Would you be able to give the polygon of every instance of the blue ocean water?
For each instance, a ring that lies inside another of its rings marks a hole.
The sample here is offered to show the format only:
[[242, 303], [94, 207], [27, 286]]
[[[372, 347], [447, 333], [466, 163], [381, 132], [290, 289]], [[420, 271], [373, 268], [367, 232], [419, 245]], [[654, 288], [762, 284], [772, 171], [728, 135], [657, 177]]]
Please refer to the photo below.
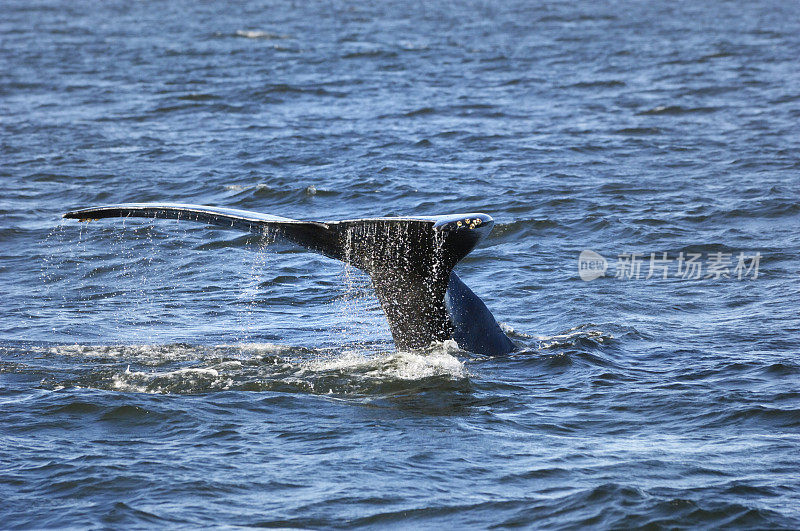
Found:
[[[800, 10], [795, 2], [735, 0], [715, 3], [464, 1], [422, 2], [86, 2], [6, 0], [0, 11], [0, 527], [285, 527], [800, 528], [800, 322], [798, 318], [800, 233]], [[446, 343], [420, 353], [395, 352], [383, 315], [364, 276], [330, 260], [278, 242], [265, 245], [239, 233], [177, 221], [103, 220], [86, 224], [60, 219], [64, 211], [100, 203], [172, 201], [233, 207], [310, 220], [465, 212], [487, 212], [497, 221], [492, 235], [456, 268], [461, 278], [481, 296], [523, 350], [507, 357], [485, 359]], [[605, 276], [582, 281], [577, 258], [590, 249], [609, 263]], [[650, 268], [651, 252], [668, 270]], [[704, 269], [685, 272], [690, 256]]]

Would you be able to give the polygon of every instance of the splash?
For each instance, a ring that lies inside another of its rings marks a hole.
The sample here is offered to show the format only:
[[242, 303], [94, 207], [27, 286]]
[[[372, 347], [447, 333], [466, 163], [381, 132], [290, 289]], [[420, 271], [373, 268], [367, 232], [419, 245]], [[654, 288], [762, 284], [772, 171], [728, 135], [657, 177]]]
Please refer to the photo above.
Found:
[[450, 341], [433, 346], [426, 352], [409, 352], [399, 351], [391, 353], [368, 355], [356, 352], [345, 352], [340, 356], [326, 360], [318, 360], [300, 364], [303, 372], [319, 373], [327, 371], [337, 371], [354, 374], [359, 374], [368, 378], [408, 380], [417, 380], [434, 377], [443, 377], [455, 379], [468, 378], [468, 373], [464, 364], [453, 353], [459, 352], [454, 342]]
[[129, 366], [125, 371], [112, 375], [109, 389], [127, 392], [152, 393], [172, 394], [193, 393], [216, 390], [218, 391], [230, 389], [234, 382], [232, 378], [220, 377], [220, 372], [213, 368], [187, 368], [164, 372], [131, 371]]
[[[47, 359], [46, 370], [39, 361], [37, 371], [45, 370], [41, 386], [53, 389], [68, 387], [92, 388], [125, 392], [171, 394], [192, 394], [225, 391], [268, 391], [366, 397], [413, 389], [421, 382], [433, 382], [446, 388], [453, 382], [467, 381], [469, 375], [463, 362], [455, 356], [460, 352], [453, 342], [433, 346], [425, 352], [392, 352], [301, 348], [269, 343], [255, 343], [209, 346], [175, 345], [74, 345], [32, 349], [36, 360]], [[59, 372], [59, 367], [65, 367], [64, 372]]]

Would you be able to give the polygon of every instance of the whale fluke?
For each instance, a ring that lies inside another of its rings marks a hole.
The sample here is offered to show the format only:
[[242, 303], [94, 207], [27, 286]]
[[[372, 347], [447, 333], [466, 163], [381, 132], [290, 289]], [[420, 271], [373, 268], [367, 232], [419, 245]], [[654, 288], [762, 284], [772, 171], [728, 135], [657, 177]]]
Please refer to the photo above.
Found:
[[421, 349], [436, 341], [455, 339], [460, 348], [481, 354], [498, 355], [515, 350], [515, 346], [503, 333], [482, 301], [469, 290], [452, 271], [457, 262], [467, 255], [491, 230], [493, 219], [485, 214], [459, 214], [439, 216], [384, 217], [333, 221], [304, 221], [237, 209], [174, 203], [128, 203], [80, 209], [68, 212], [63, 217], [82, 221], [114, 217], [138, 217], [176, 219], [201, 222], [258, 234], [265, 238], [279, 237], [313, 251], [349, 264], [362, 270], [370, 276], [376, 295], [387, 318], [397, 349]]

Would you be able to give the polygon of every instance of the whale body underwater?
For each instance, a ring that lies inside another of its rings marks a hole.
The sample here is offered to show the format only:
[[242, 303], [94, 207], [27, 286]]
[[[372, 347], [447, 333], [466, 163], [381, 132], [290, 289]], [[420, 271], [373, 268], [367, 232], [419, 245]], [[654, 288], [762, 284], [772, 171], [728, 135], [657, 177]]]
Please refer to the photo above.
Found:
[[432, 216], [390, 217], [318, 222], [297, 220], [250, 211], [208, 206], [173, 203], [126, 203], [68, 211], [63, 217], [83, 221], [117, 217], [137, 217], [175, 219], [200, 222], [257, 234], [266, 239], [280, 238], [362, 270], [370, 277], [376, 296], [387, 318], [396, 348], [403, 350], [422, 349], [435, 342], [453, 339], [460, 348], [473, 353], [490, 356], [505, 355], [519, 348], [506, 336], [483, 301], [468, 288], [453, 271], [454, 266], [462, 259], [491, 231], [493, 220], [487, 214], [475, 213]]

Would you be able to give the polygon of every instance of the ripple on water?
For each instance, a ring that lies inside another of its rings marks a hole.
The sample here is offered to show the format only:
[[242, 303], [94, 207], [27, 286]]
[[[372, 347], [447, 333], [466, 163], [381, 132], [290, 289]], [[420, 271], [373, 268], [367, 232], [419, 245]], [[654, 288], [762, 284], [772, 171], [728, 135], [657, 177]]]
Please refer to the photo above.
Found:
[[385, 352], [325, 349], [309, 349], [269, 343], [261, 343], [205, 347], [186, 344], [156, 345], [73, 345], [35, 349], [41, 358], [77, 363], [80, 369], [69, 371], [69, 378], [56, 372], [42, 371], [42, 365], [30, 368], [22, 364], [7, 369], [17, 372], [41, 371], [42, 380], [49, 388], [81, 387], [126, 392], [168, 394], [193, 394], [220, 391], [269, 391], [354, 396], [380, 396], [399, 392], [434, 382], [467, 382], [469, 375], [463, 361], [455, 357], [459, 350], [450, 342], [422, 352]]
[[[210, 2], [97, 2], [86, 10], [64, 1], [4, 0], [0, 27], [3, 55], [0, 93], [5, 111], [0, 142], [0, 498], [2, 527], [223, 527], [242, 524], [300, 528], [379, 527], [800, 528], [797, 284], [798, 229], [798, 20], [794, 3], [769, 0], [615, 2], [346, 2], [332, 0], [259, 4]], [[301, 219], [342, 219], [370, 215], [486, 211], [497, 220], [493, 234], [460, 265], [461, 278], [484, 299], [522, 351], [492, 360], [443, 346], [424, 353], [393, 352], [379, 305], [340, 305], [341, 274], [323, 258], [276, 245], [273, 261], [247, 251], [253, 238], [196, 225], [128, 221], [58, 225], [64, 209], [128, 201], [177, 201], [255, 210]], [[749, 281], [579, 279], [575, 259], [584, 248], [610, 258], [620, 252], [762, 254], [761, 276]], [[374, 317], [380, 330], [344, 330], [341, 321], [365, 322]]]

